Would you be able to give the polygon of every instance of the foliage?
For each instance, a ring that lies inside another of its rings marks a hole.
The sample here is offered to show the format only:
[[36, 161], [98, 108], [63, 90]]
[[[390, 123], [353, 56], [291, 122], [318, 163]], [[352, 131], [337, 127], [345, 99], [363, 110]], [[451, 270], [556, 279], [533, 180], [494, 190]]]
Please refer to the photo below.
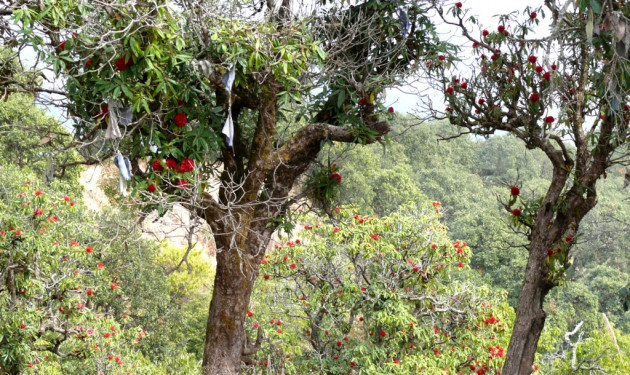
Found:
[[[274, 372], [303, 373], [322, 372], [330, 374], [361, 373], [410, 373], [421, 369], [430, 373], [477, 368], [482, 373], [500, 368], [507, 336], [506, 330], [514, 316], [502, 296], [483, 286], [477, 286], [452, 275], [467, 272], [471, 252], [464, 241], [451, 242], [431, 205], [419, 203], [412, 208], [402, 209], [400, 213], [381, 218], [353, 215], [344, 209], [332, 220], [317, 220], [304, 226], [299, 239], [292, 239], [265, 256], [254, 294], [250, 313], [246, 323], [251, 337], [258, 330], [268, 338], [253, 365], [272, 368]], [[305, 223], [315, 218], [304, 217]]]
[[0, 267], [2, 284], [0, 288], [0, 314], [7, 318], [0, 330], [0, 372], [44, 373], [48, 374], [130, 372], [159, 374], [172, 373], [172, 369], [185, 369], [191, 373], [195, 359], [175, 345], [170, 348], [168, 360], [159, 355], [167, 345], [158, 346], [163, 329], [177, 330], [177, 325], [160, 321], [161, 314], [173, 310], [169, 303], [163, 268], [155, 263], [155, 246], [147, 242], [130, 240], [137, 232], [129, 233], [120, 220], [125, 217], [119, 213], [99, 216], [96, 221], [80, 202], [64, 194], [65, 186], [58, 181], [46, 187], [36, 182], [36, 177], [25, 168], [19, 170], [14, 166], [0, 166], [2, 173], [7, 178], [1, 186], [0, 215]]

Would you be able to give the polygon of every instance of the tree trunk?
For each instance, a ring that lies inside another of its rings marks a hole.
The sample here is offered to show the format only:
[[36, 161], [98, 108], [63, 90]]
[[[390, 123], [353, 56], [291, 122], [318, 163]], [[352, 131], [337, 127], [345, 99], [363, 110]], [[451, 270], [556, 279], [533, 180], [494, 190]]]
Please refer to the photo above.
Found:
[[547, 271], [543, 269], [547, 250], [543, 243], [538, 242], [531, 250], [526, 269], [525, 278], [520, 295], [516, 313], [516, 318], [502, 373], [506, 375], [527, 375], [531, 373], [539, 339], [544, 326], [546, 315], [543, 309], [544, 298], [553, 286], [550, 282], [546, 280]]
[[244, 322], [247, 312], [253, 285], [260, 263], [261, 259], [264, 254], [264, 248], [258, 255], [256, 251], [250, 252], [244, 249], [248, 253], [257, 255], [245, 260], [236, 249], [223, 250], [217, 253], [217, 268], [212, 298], [208, 318], [202, 367], [204, 375], [240, 374], [243, 349], [246, 343], [244, 328]]

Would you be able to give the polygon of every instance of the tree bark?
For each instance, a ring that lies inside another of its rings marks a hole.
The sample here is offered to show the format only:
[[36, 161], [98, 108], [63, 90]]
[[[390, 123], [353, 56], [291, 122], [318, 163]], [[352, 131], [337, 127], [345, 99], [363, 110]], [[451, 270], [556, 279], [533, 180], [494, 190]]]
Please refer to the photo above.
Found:
[[[204, 375], [227, 375], [240, 373], [242, 355], [246, 342], [244, 330], [244, 322], [247, 312], [253, 285], [264, 251], [252, 257], [241, 257], [241, 252], [235, 249], [217, 251], [217, 268], [207, 325], [202, 367]], [[258, 253], [249, 249], [244, 249], [247, 253], [254, 254]]]
[[531, 374], [538, 342], [545, 323], [546, 314], [543, 308], [544, 299], [553, 286], [545, 278], [547, 273], [543, 268], [547, 250], [540, 242], [538, 247], [532, 249], [526, 269], [525, 278], [521, 291], [518, 304], [516, 318], [502, 373], [506, 375], [526, 375]]

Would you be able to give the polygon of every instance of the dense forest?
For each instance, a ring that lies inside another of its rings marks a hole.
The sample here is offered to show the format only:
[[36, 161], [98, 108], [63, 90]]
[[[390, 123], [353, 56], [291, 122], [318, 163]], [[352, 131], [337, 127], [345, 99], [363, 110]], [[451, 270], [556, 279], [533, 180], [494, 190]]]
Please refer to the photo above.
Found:
[[[546, 0], [485, 21], [488, 10], [446, 0], [296, 0], [228, 1], [20, 0], [0, 2], [0, 347], [0, 374], [505, 374], [629, 374], [630, 364], [630, 254], [625, 247], [630, 223], [630, 150], [630, 3], [601, 0]], [[398, 101], [390, 96], [397, 87], [406, 93]]]

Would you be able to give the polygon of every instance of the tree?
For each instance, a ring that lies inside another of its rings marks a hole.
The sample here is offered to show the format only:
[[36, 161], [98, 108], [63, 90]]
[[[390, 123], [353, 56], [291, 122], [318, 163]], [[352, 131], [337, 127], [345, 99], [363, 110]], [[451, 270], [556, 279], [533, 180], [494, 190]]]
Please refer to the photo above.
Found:
[[462, 8], [440, 9], [439, 13], [445, 22], [458, 28], [470, 42], [475, 59], [471, 72], [451, 69], [452, 60], [441, 58], [430, 65], [440, 80], [439, 89], [444, 92], [448, 107], [443, 111], [433, 110], [436, 115], [446, 117], [466, 133], [488, 136], [499, 131], [509, 132], [524, 142], [526, 148], [542, 150], [553, 166], [553, 173], [546, 192], [537, 199], [526, 200], [515, 190], [502, 202], [514, 225], [528, 240], [529, 257], [519, 299], [515, 324], [503, 372], [507, 374], [530, 374], [539, 338], [545, 322], [544, 299], [551, 289], [563, 282], [566, 270], [571, 264], [570, 252], [575, 242], [582, 219], [597, 203], [596, 181], [606, 175], [609, 166], [627, 161], [628, 113], [628, 74], [625, 17], [630, 11], [629, 6], [595, 1], [578, 1], [573, 8], [571, 2], [545, 1], [545, 8], [551, 15], [550, 34], [542, 38], [530, 39], [529, 35], [544, 13], [542, 9], [528, 9], [524, 12], [500, 17], [498, 25], [492, 31], [484, 30]]
[[377, 374], [440, 373], [460, 373], [471, 370], [478, 374], [499, 374], [502, 363], [513, 311], [506, 303], [505, 294], [469, 281], [468, 266], [472, 253], [465, 241], [450, 241], [434, 205], [425, 200], [420, 200], [414, 204], [400, 209], [399, 213], [380, 218], [358, 215], [344, 209], [331, 220], [320, 220], [312, 216], [304, 216], [301, 221], [307, 223], [296, 238], [289, 238], [264, 257], [261, 269], [265, 276], [257, 280], [247, 321], [249, 336], [252, 342], [262, 337], [261, 330], [267, 338], [252, 365], [270, 369], [275, 373]]
[[[363, 144], [378, 141], [391, 130], [382, 103], [384, 88], [401, 82], [424, 66], [423, 60], [449, 48], [439, 43], [427, 13], [433, 5], [422, 2], [385, 2], [369, 0], [352, 7], [344, 1], [307, 3], [292, 9], [292, 2], [198, 2], [178, 1], [132, 2], [109, 0], [101, 3], [56, 1], [42, 2], [25, 0], [0, 9], [0, 15], [12, 15], [19, 28], [2, 28], [5, 38], [21, 48], [28, 45], [66, 82], [62, 90], [43, 89], [33, 84], [11, 82], [13, 91], [36, 91], [63, 96], [75, 130], [75, 145], [88, 163], [94, 163], [121, 152], [130, 157], [135, 197], [152, 203], [163, 211], [174, 202], [181, 202], [211, 224], [217, 247], [217, 269], [207, 326], [203, 365], [204, 374], [239, 373], [242, 354], [247, 352], [243, 326], [252, 287], [272, 233], [283, 224], [291, 204], [302, 195], [291, 193], [326, 143], [339, 142]], [[327, 197], [317, 191], [322, 184], [306, 185], [314, 197]], [[334, 176], [330, 184], [341, 181]]]

